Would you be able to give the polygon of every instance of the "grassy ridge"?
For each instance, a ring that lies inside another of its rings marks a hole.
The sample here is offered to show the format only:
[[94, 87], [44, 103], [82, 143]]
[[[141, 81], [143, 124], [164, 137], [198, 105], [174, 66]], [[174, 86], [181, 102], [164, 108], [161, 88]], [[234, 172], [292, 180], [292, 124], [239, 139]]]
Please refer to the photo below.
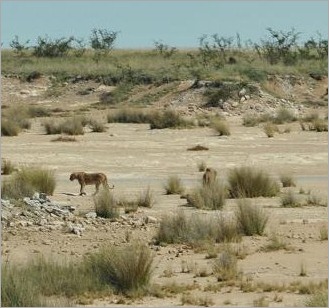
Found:
[[230, 53], [236, 59], [236, 63], [230, 64], [226, 64], [222, 67], [218, 68], [212, 65], [204, 66], [199, 57], [199, 51], [196, 49], [191, 50], [180, 50], [174, 54], [170, 58], [166, 58], [152, 50], [113, 50], [108, 56], [100, 58], [98, 62], [93, 59], [94, 53], [90, 49], [82, 57], [77, 57], [72, 54], [64, 57], [56, 58], [39, 58], [32, 56], [31, 52], [27, 52], [24, 56], [17, 56], [13, 51], [7, 50], [2, 50], [1, 54], [2, 68], [2, 74], [13, 74], [25, 77], [32, 72], [36, 71], [46, 75], [53, 75], [64, 78], [70, 77], [78, 75], [88, 78], [101, 78], [110, 77], [109, 83], [115, 83], [121, 81], [139, 83], [146, 83], [165, 82], [169, 80], [181, 80], [198, 78], [203, 79], [245, 80], [260, 81], [266, 80], [267, 74], [292, 74], [307, 75], [311, 72], [316, 72], [326, 75], [328, 63], [327, 59], [322, 60], [316, 59], [301, 59], [294, 65], [285, 65], [281, 63], [272, 65], [260, 59], [254, 51], [239, 49], [241, 50], [231, 50]]

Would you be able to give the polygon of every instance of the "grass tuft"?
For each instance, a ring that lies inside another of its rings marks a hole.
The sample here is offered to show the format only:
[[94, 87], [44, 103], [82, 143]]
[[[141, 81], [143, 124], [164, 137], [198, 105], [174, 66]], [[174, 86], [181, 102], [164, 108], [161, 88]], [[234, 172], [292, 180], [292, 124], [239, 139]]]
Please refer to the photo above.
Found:
[[119, 217], [119, 208], [116, 201], [115, 200], [112, 193], [109, 190], [105, 189], [101, 189], [99, 193], [99, 194], [94, 197], [94, 202], [96, 214], [100, 217], [113, 219]]
[[279, 187], [277, 183], [269, 177], [269, 175], [263, 171], [255, 169], [251, 167], [240, 167], [229, 171], [228, 177], [229, 191], [231, 197], [236, 198], [242, 198], [267, 197], [272, 197], [277, 195], [279, 191]]
[[167, 180], [167, 182], [164, 187], [167, 195], [172, 194], [181, 194], [184, 192], [184, 188], [181, 180], [178, 176], [174, 175], [175, 176], [170, 176]]

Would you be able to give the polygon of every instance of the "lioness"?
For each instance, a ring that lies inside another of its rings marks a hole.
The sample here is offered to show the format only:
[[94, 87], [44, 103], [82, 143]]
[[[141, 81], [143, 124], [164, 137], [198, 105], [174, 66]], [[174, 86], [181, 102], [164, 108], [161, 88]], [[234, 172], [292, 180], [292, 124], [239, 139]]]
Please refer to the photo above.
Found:
[[217, 171], [212, 168], [207, 168], [204, 173], [203, 176], [203, 185], [210, 185], [214, 183], [216, 179], [217, 173]]
[[80, 195], [87, 195], [84, 191], [85, 184], [86, 185], [94, 185], [95, 183], [96, 190], [94, 194], [94, 195], [98, 193], [100, 184], [102, 184], [104, 188], [110, 189], [114, 189], [114, 185], [110, 188], [108, 184], [106, 175], [103, 173], [91, 173], [79, 172], [75, 172], [70, 175], [70, 180], [72, 181], [76, 179], [77, 179], [80, 185]]

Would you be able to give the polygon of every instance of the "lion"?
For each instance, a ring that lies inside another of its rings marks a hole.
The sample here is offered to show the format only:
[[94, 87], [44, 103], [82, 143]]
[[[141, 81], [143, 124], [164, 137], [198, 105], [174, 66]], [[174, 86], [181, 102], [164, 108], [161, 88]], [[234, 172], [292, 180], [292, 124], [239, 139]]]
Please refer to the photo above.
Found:
[[217, 171], [215, 169], [211, 168], [206, 168], [206, 169], [203, 175], [203, 184], [204, 186], [208, 185], [209, 186], [215, 182], [217, 175]]
[[114, 184], [111, 188], [108, 184], [107, 180], [107, 176], [103, 173], [91, 173], [79, 172], [75, 172], [70, 175], [70, 180], [72, 181], [76, 179], [79, 182], [80, 186], [80, 195], [87, 195], [84, 191], [84, 187], [87, 185], [95, 185], [96, 190], [94, 194], [93, 195], [97, 194], [98, 193], [100, 184], [102, 184], [104, 188], [110, 189], [114, 189]]

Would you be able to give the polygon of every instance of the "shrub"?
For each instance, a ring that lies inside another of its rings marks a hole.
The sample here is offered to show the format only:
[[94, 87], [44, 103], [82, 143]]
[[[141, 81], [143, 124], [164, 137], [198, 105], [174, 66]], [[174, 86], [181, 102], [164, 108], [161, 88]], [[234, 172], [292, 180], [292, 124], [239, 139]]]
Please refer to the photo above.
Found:
[[289, 192], [283, 194], [281, 197], [281, 206], [284, 207], [300, 207], [301, 205], [301, 204], [297, 199], [296, 195], [294, 194], [292, 190], [287, 191]]
[[220, 255], [214, 262], [212, 267], [213, 271], [214, 274], [218, 281], [226, 281], [236, 279], [238, 275], [237, 263], [237, 259], [234, 255], [227, 251], [223, 251]]
[[228, 136], [230, 135], [230, 131], [228, 123], [224, 120], [220, 119], [213, 119], [211, 122], [210, 126], [220, 135], [218, 136]]
[[60, 125], [61, 133], [64, 133], [70, 135], [83, 135], [84, 133], [83, 125], [82, 123], [82, 119], [77, 117], [74, 117], [65, 121]]
[[321, 241], [328, 240], [328, 226], [326, 225], [322, 225], [319, 230], [319, 234], [320, 238]]
[[288, 244], [281, 239], [275, 234], [274, 234], [270, 237], [269, 241], [270, 241], [267, 245], [262, 248], [262, 250], [267, 251], [275, 251], [283, 249], [285, 250], [288, 248]]
[[197, 208], [215, 210], [221, 209], [224, 206], [227, 195], [227, 191], [223, 185], [218, 181], [216, 181], [210, 185], [200, 187], [196, 189], [190, 194], [188, 195], [187, 200], [190, 205]]
[[216, 234], [215, 235], [216, 242], [220, 243], [235, 242], [239, 242], [241, 239], [241, 233], [240, 233], [236, 218], [231, 218], [225, 217], [221, 215], [218, 219], [217, 222]]
[[242, 120], [243, 121], [242, 125], [248, 127], [253, 127], [259, 124], [259, 116], [258, 118], [257, 114], [251, 113], [245, 113], [247, 114], [243, 115]]
[[120, 217], [119, 216], [119, 208], [112, 194], [109, 190], [105, 189], [102, 189], [97, 196], [94, 197], [95, 210], [97, 215], [97, 216], [105, 218], [111, 218], [111, 219]]
[[280, 180], [284, 188], [285, 187], [296, 187], [295, 181], [293, 177], [289, 175], [285, 174], [283, 174], [280, 176]]
[[9, 160], [3, 159], [1, 163], [1, 174], [5, 175], [9, 175], [10, 174], [14, 171], [16, 170], [16, 168], [14, 164]]
[[240, 200], [238, 203], [238, 207], [236, 213], [238, 225], [242, 233], [248, 236], [255, 235], [262, 235], [266, 226], [268, 219], [268, 217], [262, 209], [255, 205], [253, 205], [247, 200]]
[[281, 124], [289, 122], [293, 122], [297, 120], [297, 117], [293, 114], [291, 110], [284, 108], [280, 108], [277, 112], [273, 120], [273, 123], [277, 124]]
[[279, 131], [278, 127], [274, 124], [270, 122], [266, 122], [268, 123], [264, 124], [263, 129], [266, 135], [270, 138], [274, 137], [274, 133], [278, 133]]
[[180, 194], [184, 192], [184, 188], [182, 184], [181, 179], [177, 176], [170, 176], [167, 181], [167, 182], [164, 187], [166, 191], [166, 194]]
[[149, 118], [150, 128], [153, 129], [176, 128], [185, 128], [193, 126], [192, 122], [184, 119], [176, 112], [172, 110], [166, 110], [162, 112], [156, 111], [149, 113]]
[[28, 115], [33, 118], [36, 117], [47, 117], [51, 115], [51, 112], [47, 109], [43, 108], [45, 107], [30, 106], [28, 109]]
[[49, 121], [44, 121], [43, 124], [44, 127], [47, 135], [55, 134], [59, 134], [61, 133], [61, 129], [60, 125], [56, 123], [52, 120], [47, 120]]
[[315, 130], [317, 132], [327, 132], [328, 130], [328, 124], [326, 120], [322, 119], [317, 119], [312, 122], [312, 125], [310, 130]]
[[104, 124], [96, 120], [91, 120], [90, 123], [90, 127], [93, 133], [94, 132], [105, 132], [106, 130], [106, 128]]
[[105, 247], [98, 252], [92, 254], [85, 259], [86, 264], [91, 270], [103, 283], [111, 285], [118, 291], [128, 295], [137, 294], [146, 290], [149, 284], [152, 272], [152, 266], [154, 257], [148, 247], [138, 243], [137, 243], [123, 247], [121, 246], [109, 246]]
[[231, 197], [236, 198], [251, 198], [263, 196], [264, 197], [271, 197], [276, 196], [279, 191], [279, 187], [277, 183], [269, 177], [269, 175], [263, 171], [255, 169], [251, 167], [240, 167], [229, 171], [228, 177], [229, 191]]
[[52, 196], [56, 186], [56, 182], [55, 178], [54, 171], [49, 170], [37, 167], [26, 167], [16, 173], [13, 177], [3, 183], [2, 188], [2, 195], [7, 198], [18, 199], [24, 197], [31, 197], [35, 191], [36, 192], [45, 193]]
[[129, 108], [125, 109], [117, 110], [116, 112], [112, 112], [107, 115], [107, 122], [110, 123], [118, 122], [119, 123], [149, 123], [149, 117], [147, 113], [142, 110], [131, 109]]
[[138, 199], [137, 201], [137, 205], [141, 207], [145, 207], [149, 208], [153, 207], [154, 203], [155, 203], [154, 196], [151, 190], [150, 191], [150, 187], [148, 187], [145, 191], [140, 194]]
[[58, 57], [62, 57], [68, 54], [69, 50], [73, 49], [71, 45], [74, 40], [75, 40], [74, 37], [67, 38], [63, 38], [52, 40], [48, 37], [47, 36], [43, 38], [39, 36], [37, 41], [37, 45], [34, 47], [33, 54], [34, 55], [38, 57], [51, 57], [49, 58]]
[[317, 292], [313, 295], [305, 302], [305, 306], [308, 307], [328, 307], [328, 290], [324, 290], [326, 291], [319, 291]]
[[1, 136], [17, 136], [21, 129], [20, 128], [18, 124], [17, 126], [17, 123], [11, 120], [7, 119], [2, 119], [1, 124]]

